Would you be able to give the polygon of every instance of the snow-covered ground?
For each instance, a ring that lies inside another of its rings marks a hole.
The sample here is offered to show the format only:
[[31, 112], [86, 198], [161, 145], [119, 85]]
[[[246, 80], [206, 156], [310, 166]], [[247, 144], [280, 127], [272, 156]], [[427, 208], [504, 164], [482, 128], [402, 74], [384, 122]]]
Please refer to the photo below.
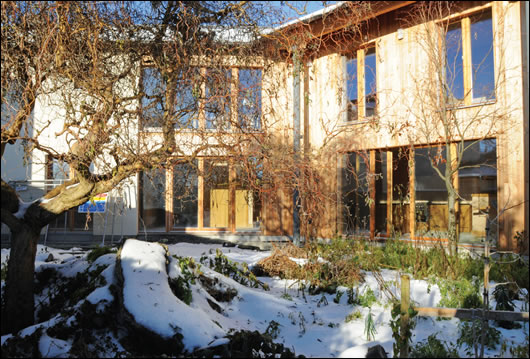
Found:
[[[232, 329], [264, 332], [268, 329], [276, 337], [275, 341], [299, 354], [309, 357], [364, 357], [368, 347], [378, 344], [383, 345], [390, 358], [393, 354], [393, 338], [389, 323], [391, 319], [391, 309], [386, 298], [372, 273], [365, 273], [365, 282], [360, 285], [359, 292], [363, 292], [370, 286], [378, 301], [370, 308], [347, 304], [346, 288], [338, 287], [344, 293], [337, 304], [335, 294], [310, 295], [299, 290], [299, 282], [277, 278], [257, 277], [269, 286], [270, 290], [247, 287], [202, 265], [199, 269], [208, 277], [217, 279], [217, 287], [236, 289], [237, 294], [230, 302], [217, 301], [197, 282], [190, 287], [193, 299], [189, 306], [172, 294], [167, 278], [177, 278], [182, 272], [177, 259], [171, 258], [167, 263], [165, 249], [158, 244], [128, 239], [121, 252], [121, 266], [124, 280], [123, 299], [125, 307], [138, 323], [165, 338], [169, 338], [179, 332], [183, 335], [183, 344], [187, 350], [223, 343], [223, 338]], [[109, 290], [109, 286], [114, 282], [115, 254], [106, 254], [90, 264], [86, 259], [86, 254], [77, 249], [67, 250], [48, 248], [39, 245], [36, 260], [36, 272], [52, 266], [65, 276], [72, 277], [86, 269], [104, 265], [108, 266], [101, 274], [106, 280], [106, 284], [95, 289], [86, 299], [101, 310], [115, 299]], [[270, 255], [268, 251], [260, 252], [216, 245], [180, 243], [167, 246], [169, 254], [184, 257], [193, 257], [198, 264], [202, 256], [215, 257], [216, 250], [222, 251], [227, 258], [235, 262], [246, 263], [251, 266]], [[457, 344], [459, 319], [439, 320], [432, 318], [418, 318], [413, 334], [413, 344], [423, 341], [436, 332], [437, 338], [450, 344]], [[436, 306], [442, 297], [436, 284], [429, 286], [426, 281], [412, 279], [411, 284], [411, 300], [418, 306], [425, 307]], [[39, 350], [44, 357], [67, 357], [72, 344], [71, 340], [59, 340], [44, 332], [39, 341]], [[510, 330], [497, 328], [501, 333], [500, 343], [506, 342], [508, 347], [525, 343], [525, 337], [528, 332], [528, 323], [524, 323], [523, 328]], [[368, 341], [365, 332], [365, 319], [370, 310], [377, 330], [374, 340]], [[399, 295], [396, 285], [400, 273], [384, 269], [381, 274], [394, 292]], [[46, 322], [24, 329], [20, 335], [31, 335], [36, 329], [51, 327], [62, 318], [58, 316]], [[501, 344], [493, 350], [486, 349], [485, 357], [495, 357], [501, 355]], [[360, 318], [345, 322], [347, 315], [356, 311], [360, 312]], [[109, 333], [116, 351], [123, 351], [123, 346]], [[1, 257], [2, 263], [6, 262], [10, 250], [2, 248]], [[212, 308], [208, 301], [216, 303], [221, 308], [220, 313]], [[462, 346], [459, 350], [460, 357], [466, 357], [466, 347]], [[523, 301], [516, 301], [519, 310], [523, 310]], [[54, 258], [52, 262], [45, 262], [51, 252]], [[11, 336], [2, 336], [2, 345]], [[75, 321], [73, 316], [66, 321]], [[505, 352], [503, 356], [511, 355]]]

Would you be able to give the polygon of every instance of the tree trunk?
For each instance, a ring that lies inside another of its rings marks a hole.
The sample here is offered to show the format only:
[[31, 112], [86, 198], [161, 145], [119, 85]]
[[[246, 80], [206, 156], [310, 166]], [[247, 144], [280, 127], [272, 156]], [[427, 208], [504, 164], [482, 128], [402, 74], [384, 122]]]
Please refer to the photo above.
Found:
[[18, 331], [34, 324], [34, 269], [37, 244], [41, 231], [25, 224], [20, 226], [20, 230], [12, 233], [10, 257], [9, 256], [5, 294], [5, 304], [2, 311], [1, 328], [2, 335], [9, 333], [15, 334]]
[[450, 256], [457, 254], [457, 236], [455, 203], [456, 199], [456, 195], [453, 190], [449, 190], [448, 193], [448, 240], [449, 244]]

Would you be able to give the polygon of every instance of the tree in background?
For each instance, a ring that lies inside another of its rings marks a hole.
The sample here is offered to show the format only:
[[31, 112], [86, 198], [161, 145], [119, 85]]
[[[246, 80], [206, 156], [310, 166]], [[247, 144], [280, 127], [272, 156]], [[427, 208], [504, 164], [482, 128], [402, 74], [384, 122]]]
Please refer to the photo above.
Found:
[[[34, 319], [33, 286], [34, 264], [37, 243], [41, 230], [60, 214], [83, 203], [98, 194], [112, 190], [136, 173], [160, 167], [176, 157], [190, 164], [205, 147], [216, 147], [224, 151], [235, 146], [236, 142], [202, 125], [195, 128], [195, 137], [185, 134], [200, 117], [196, 99], [200, 99], [213, 115], [211, 125], [217, 129], [240, 124], [225, 113], [227, 77], [223, 69], [232, 62], [242, 64], [260, 54], [253, 41], [259, 34], [259, 24], [273, 15], [261, 5], [248, 2], [170, 2], [145, 3], [99, 2], [2, 2], [2, 122], [1, 149], [3, 158], [7, 146], [23, 140], [25, 152], [33, 158], [36, 152], [68, 166], [72, 176], [64, 183], [54, 188], [39, 199], [29, 204], [22, 203], [14, 189], [2, 179], [2, 196], [1, 219], [11, 230], [11, 249], [2, 315], [2, 333], [14, 332], [32, 324]], [[157, 127], [157, 136], [140, 135], [146, 127]], [[52, 131], [52, 123], [60, 119], [65, 122], [61, 131]], [[207, 74], [195, 69], [205, 62], [212, 72]], [[239, 30], [240, 39], [234, 39], [233, 29]]]

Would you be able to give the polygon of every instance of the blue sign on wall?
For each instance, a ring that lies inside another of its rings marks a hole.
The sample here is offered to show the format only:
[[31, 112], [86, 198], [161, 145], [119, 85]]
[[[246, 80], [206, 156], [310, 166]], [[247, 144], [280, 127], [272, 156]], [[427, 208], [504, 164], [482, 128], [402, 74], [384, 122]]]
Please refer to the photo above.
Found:
[[99, 194], [83, 204], [79, 206], [78, 207], [78, 213], [104, 213], [106, 210], [107, 196], [108, 198], [107, 193], [102, 193], [104, 194]]

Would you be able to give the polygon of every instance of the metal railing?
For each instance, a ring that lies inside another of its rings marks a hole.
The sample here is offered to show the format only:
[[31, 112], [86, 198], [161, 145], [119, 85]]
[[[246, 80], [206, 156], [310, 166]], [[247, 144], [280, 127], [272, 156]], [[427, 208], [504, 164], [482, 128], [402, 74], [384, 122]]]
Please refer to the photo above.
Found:
[[[9, 181], [8, 183], [18, 194], [21, 200], [25, 202], [30, 202], [42, 197], [48, 192], [54, 188], [66, 182], [69, 179], [43, 179], [41, 180], [27, 180]], [[114, 241], [114, 235], [115, 218], [116, 214], [123, 216], [125, 209], [130, 209], [132, 198], [129, 185], [122, 188], [122, 195], [115, 198], [109, 194], [106, 205], [102, 243], [103, 246], [105, 242], [109, 211], [112, 212], [111, 224], [111, 245]], [[64, 211], [64, 221], [62, 229], [63, 239], [68, 234], [73, 233], [68, 230], [69, 224], [68, 217], [68, 211]], [[46, 245], [50, 230], [50, 224], [45, 227], [44, 234], [44, 245]], [[124, 219], [121, 220], [120, 240], [123, 240]], [[110, 209], [110, 204], [112, 198], [112, 211]], [[11, 232], [8, 238], [11, 239]], [[57, 229], [60, 227], [51, 227]]]

